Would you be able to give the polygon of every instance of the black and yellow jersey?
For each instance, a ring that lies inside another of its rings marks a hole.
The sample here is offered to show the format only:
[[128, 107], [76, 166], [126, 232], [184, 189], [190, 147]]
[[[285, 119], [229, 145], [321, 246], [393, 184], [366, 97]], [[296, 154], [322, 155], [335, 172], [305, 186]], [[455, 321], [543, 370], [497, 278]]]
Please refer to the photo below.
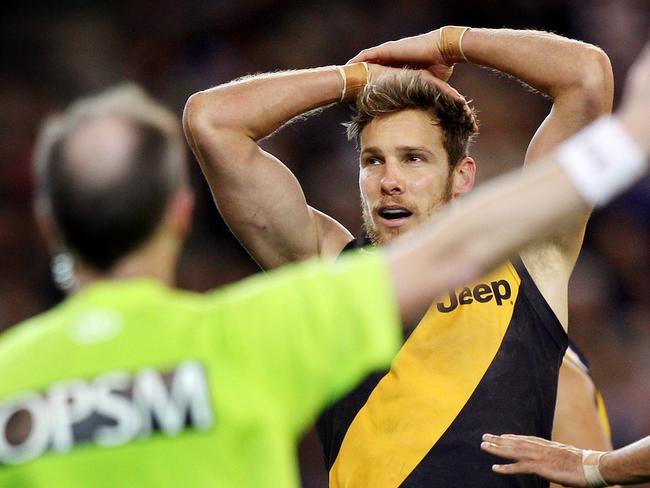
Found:
[[521, 262], [505, 264], [472, 284], [450, 292], [432, 305], [394, 359], [389, 371], [372, 374], [354, 391], [327, 409], [318, 420], [317, 425], [330, 475], [330, 487], [516, 487], [547, 487], [549, 483], [533, 476], [504, 477], [492, 473], [490, 465], [500, 461], [479, 449], [482, 433], [517, 433], [550, 438], [552, 428], [559, 370], [568, 340], [565, 331]]

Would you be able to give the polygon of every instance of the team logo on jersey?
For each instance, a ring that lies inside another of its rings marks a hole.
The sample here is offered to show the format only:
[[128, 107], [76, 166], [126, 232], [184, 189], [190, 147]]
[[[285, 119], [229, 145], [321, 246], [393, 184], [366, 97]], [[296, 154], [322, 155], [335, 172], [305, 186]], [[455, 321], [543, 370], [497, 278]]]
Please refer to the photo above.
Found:
[[46, 392], [24, 391], [0, 404], [0, 464], [20, 464], [34, 459], [49, 451], [65, 453], [80, 443], [91, 443], [105, 447], [121, 445], [136, 439], [148, 438], [154, 431], [169, 436], [176, 435], [187, 429], [206, 430], [212, 426], [213, 420], [206, 374], [198, 361], [185, 361], [171, 370], [161, 371], [146, 367], [133, 374], [122, 371], [111, 371], [91, 380], [69, 379], [52, 384]]
[[447, 299], [440, 302], [436, 303], [437, 310], [442, 313], [448, 313], [453, 311], [459, 306], [470, 304], [474, 302], [482, 303], [486, 303], [494, 300], [498, 306], [502, 305], [504, 300], [509, 299], [512, 295], [512, 290], [510, 284], [505, 280], [499, 280], [497, 281], [492, 281], [488, 284], [480, 283], [471, 288], [465, 287], [459, 290], [457, 295], [455, 290], [451, 290]]

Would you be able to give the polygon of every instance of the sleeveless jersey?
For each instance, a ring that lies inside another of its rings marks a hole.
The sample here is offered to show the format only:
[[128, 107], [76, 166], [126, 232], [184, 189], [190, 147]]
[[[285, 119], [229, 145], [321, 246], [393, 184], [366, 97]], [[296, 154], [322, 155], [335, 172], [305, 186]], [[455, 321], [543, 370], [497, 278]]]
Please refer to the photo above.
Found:
[[491, 465], [499, 460], [479, 449], [482, 433], [517, 433], [550, 438], [552, 427], [559, 369], [568, 341], [566, 333], [522, 263], [505, 263], [490, 274], [435, 301], [398, 353], [388, 372], [382, 371], [372, 374], [350, 394], [324, 411], [317, 424], [330, 476], [330, 487], [537, 487], [548, 486], [548, 482], [534, 476], [500, 476], [491, 472]]

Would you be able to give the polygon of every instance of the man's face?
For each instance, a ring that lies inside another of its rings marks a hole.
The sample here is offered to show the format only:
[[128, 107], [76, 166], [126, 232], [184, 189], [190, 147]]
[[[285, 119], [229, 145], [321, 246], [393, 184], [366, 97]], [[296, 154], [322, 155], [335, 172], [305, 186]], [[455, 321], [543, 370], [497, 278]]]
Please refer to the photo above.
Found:
[[373, 243], [384, 244], [424, 223], [439, 208], [452, 197], [452, 173], [449, 167], [447, 154], [442, 143], [442, 131], [424, 111], [412, 109], [390, 114], [376, 118], [365, 127], [361, 134], [360, 174], [359, 179], [364, 223], [369, 237]]

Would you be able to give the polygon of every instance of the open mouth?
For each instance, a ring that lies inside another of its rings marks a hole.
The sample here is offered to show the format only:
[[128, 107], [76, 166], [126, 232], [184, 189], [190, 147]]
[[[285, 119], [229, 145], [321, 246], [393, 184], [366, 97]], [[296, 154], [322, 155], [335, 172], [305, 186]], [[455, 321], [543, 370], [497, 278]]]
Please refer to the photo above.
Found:
[[405, 219], [411, 216], [412, 212], [405, 208], [396, 206], [389, 207], [383, 207], [379, 209], [378, 213], [381, 218], [391, 221], [396, 221], [401, 219]]

